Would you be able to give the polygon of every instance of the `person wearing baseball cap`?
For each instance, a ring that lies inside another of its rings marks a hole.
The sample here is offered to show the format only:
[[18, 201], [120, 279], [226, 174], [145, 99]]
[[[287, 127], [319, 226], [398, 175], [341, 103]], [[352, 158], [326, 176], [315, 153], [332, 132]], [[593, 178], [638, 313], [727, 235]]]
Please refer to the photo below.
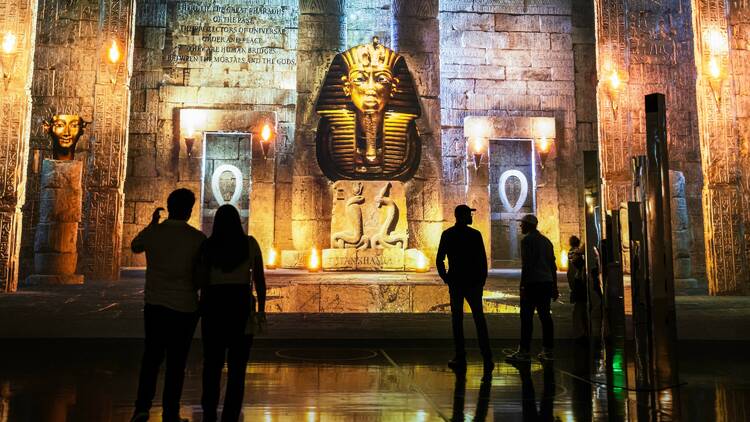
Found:
[[531, 214], [526, 214], [519, 220], [522, 232], [525, 236], [521, 242], [522, 269], [520, 289], [520, 302], [521, 334], [520, 345], [516, 351], [507, 355], [506, 360], [510, 362], [530, 362], [530, 348], [533, 326], [533, 316], [535, 309], [542, 325], [543, 335], [543, 350], [537, 357], [542, 361], [548, 361], [553, 359], [553, 323], [550, 311], [551, 300], [556, 300], [559, 296], [557, 285], [557, 271], [553, 246], [550, 240], [537, 230], [538, 222], [537, 217]]
[[[484, 363], [484, 378], [490, 378], [494, 367], [494, 363], [490, 346], [487, 325], [482, 306], [482, 294], [488, 271], [486, 252], [481, 233], [468, 225], [473, 223], [472, 212], [477, 211], [464, 204], [456, 206], [454, 214], [456, 221], [455, 225], [445, 230], [442, 234], [438, 249], [436, 267], [440, 276], [449, 288], [455, 356], [447, 365], [459, 375], [466, 371], [466, 357], [463, 328], [463, 307], [464, 299], [469, 304], [476, 327], [478, 340]], [[447, 272], [444, 261], [447, 256], [449, 266]]]

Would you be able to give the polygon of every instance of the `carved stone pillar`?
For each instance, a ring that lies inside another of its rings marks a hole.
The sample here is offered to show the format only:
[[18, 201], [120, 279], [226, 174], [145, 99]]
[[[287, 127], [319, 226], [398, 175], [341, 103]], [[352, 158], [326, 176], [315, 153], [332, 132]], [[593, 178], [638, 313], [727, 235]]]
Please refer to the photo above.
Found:
[[299, 21], [297, 59], [297, 103], [292, 198], [292, 237], [294, 248], [299, 251], [306, 251], [313, 247], [323, 248], [329, 246], [331, 211], [329, 180], [323, 175], [318, 166], [315, 154], [315, 134], [318, 118], [314, 110], [314, 103], [325, 77], [328, 67], [336, 54], [344, 50], [346, 45], [345, 0], [299, 0]]
[[[132, 68], [135, 7], [135, 0], [100, 0], [98, 46], [100, 53], [98, 57], [94, 90], [93, 131], [87, 163], [84, 194], [83, 227], [83, 242], [79, 259], [81, 272], [88, 278], [112, 280], [119, 277], [123, 216], [125, 167], [126, 162], [130, 89], [129, 84]], [[108, 51], [115, 40], [123, 55], [115, 66], [108, 59]]]
[[[714, 294], [746, 293], [748, 288], [748, 261], [746, 237], [747, 221], [742, 209], [748, 205], [742, 198], [747, 194], [742, 184], [746, 151], [741, 157], [741, 151], [736, 120], [738, 108], [734, 87], [742, 87], [744, 81], [735, 81], [733, 72], [734, 60], [728, 50], [720, 51], [722, 38], [728, 37], [728, 28], [726, 2], [720, 0], [692, 1], [694, 26], [695, 65], [698, 71], [696, 86], [703, 172], [703, 204], [706, 259], [709, 293]], [[722, 75], [718, 80], [711, 76], [709, 67], [712, 59]]]
[[0, 41], [10, 31], [16, 38], [14, 51], [10, 54], [2, 54], [2, 62], [0, 72], [0, 119], [3, 123], [0, 127], [0, 203], [0, 291], [15, 291], [18, 283], [18, 266], [22, 217], [21, 209], [25, 200], [25, 168], [28, 157], [28, 144], [31, 116], [31, 98], [30, 91], [32, 72], [32, 59], [34, 55], [36, 10], [38, 2], [29, 0], [0, 0]]
[[393, 0], [391, 9], [393, 14], [392, 25], [393, 49], [404, 56], [413, 75], [422, 107], [422, 117], [416, 122], [422, 141], [422, 151], [420, 168], [413, 179], [407, 183], [409, 233], [414, 242], [411, 246], [423, 250], [432, 261], [435, 255], [443, 224], [443, 203], [441, 125], [440, 104], [439, 26], [438, 20], [439, 0]]

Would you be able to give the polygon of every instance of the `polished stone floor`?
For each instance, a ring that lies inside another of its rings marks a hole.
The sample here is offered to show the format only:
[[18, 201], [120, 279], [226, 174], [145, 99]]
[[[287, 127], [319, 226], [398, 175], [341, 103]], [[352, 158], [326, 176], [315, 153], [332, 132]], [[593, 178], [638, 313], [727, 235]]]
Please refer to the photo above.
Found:
[[[254, 349], [248, 371], [244, 413], [245, 421], [492, 421], [558, 421], [623, 420], [628, 404], [628, 393], [620, 388], [607, 388], [597, 376], [598, 361], [589, 359], [586, 347], [567, 342], [558, 343], [556, 364], [543, 366], [537, 363], [518, 368], [499, 361], [490, 383], [481, 383], [481, 362], [472, 361], [464, 382], [444, 366], [451, 349], [438, 344], [381, 343], [371, 341], [360, 343], [317, 343], [264, 342]], [[127, 421], [131, 412], [141, 345], [134, 340], [11, 340], [0, 340], [0, 421], [57, 422], [79, 421], [114, 422]], [[661, 420], [714, 421], [747, 421], [750, 413], [750, 362], [746, 357], [749, 343], [683, 342], [680, 346], [680, 388], [659, 395], [676, 401], [683, 417], [675, 419], [671, 411], [664, 411]], [[192, 421], [200, 421], [200, 344], [196, 342], [192, 350], [183, 399], [182, 413]], [[497, 342], [492, 345], [498, 352], [511, 343]], [[154, 408], [151, 421], [161, 421], [159, 409]], [[478, 358], [476, 350], [469, 355]]]

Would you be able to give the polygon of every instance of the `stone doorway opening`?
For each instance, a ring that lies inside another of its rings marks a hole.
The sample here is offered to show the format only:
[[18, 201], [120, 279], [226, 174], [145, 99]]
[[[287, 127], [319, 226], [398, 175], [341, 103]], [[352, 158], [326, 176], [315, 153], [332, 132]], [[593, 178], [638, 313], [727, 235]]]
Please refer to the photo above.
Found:
[[203, 144], [200, 211], [201, 215], [201, 229], [207, 236], [211, 234], [214, 216], [217, 210], [221, 205], [228, 204], [234, 205], [239, 211], [244, 228], [247, 232], [250, 213], [250, 199], [252, 188], [252, 133], [240, 132], [204, 132]]
[[492, 268], [517, 268], [521, 267], [520, 241], [523, 236], [517, 220], [527, 213], [536, 214], [536, 167], [535, 152], [532, 139], [519, 139], [502, 138], [489, 140], [489, 177], [491, 248], [490, 252]]

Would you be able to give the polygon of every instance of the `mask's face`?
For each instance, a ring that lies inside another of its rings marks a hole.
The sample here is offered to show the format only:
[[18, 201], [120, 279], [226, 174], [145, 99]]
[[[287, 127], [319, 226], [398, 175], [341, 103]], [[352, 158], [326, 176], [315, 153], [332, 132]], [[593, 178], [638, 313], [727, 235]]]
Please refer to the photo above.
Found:
[[377, 114], [383, 111], [394, 89], [396, 82], [392, 75], [391, 71], [385, 68], [381, 69], [358, 69], [354, 68], [348, 75], [345, 81], [344, 89], [346, 94], [351, 97], [353, 103], [358, 110], [366, 114]]
[[60, 148], [67, 149], [73, 148], [82, 134], [82, 123], [80, 117], [76, 115], [55, 115], [53, 119], [51, 130], [52, 137], [54, 141]]

